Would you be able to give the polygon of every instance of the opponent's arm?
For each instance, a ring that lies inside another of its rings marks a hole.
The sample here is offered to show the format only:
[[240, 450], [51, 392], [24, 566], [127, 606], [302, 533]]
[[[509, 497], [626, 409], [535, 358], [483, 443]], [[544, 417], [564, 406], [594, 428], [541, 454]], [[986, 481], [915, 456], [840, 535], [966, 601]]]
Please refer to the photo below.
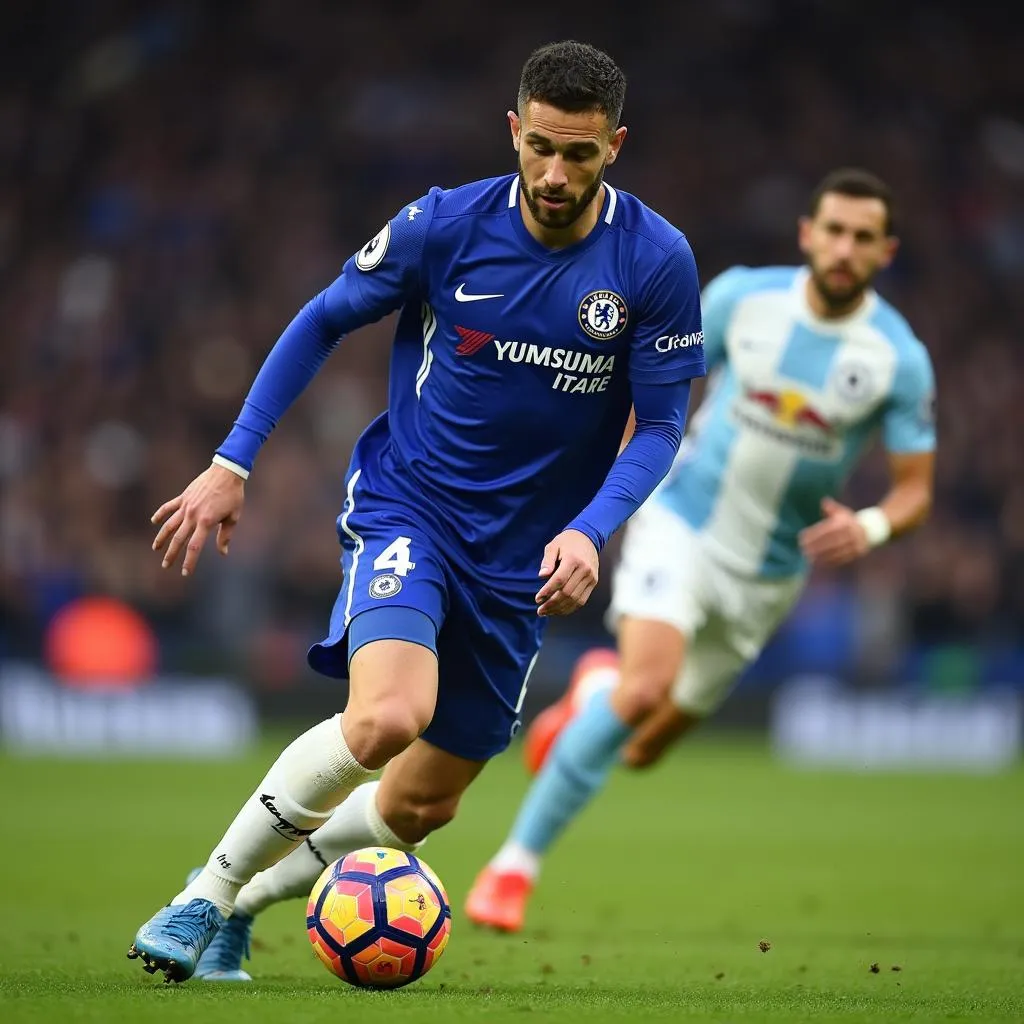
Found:
[[801, 532], [800, 545], [805, 556], [815, 563], [827, 567], [838, 567], [854, 561], [890, 539], [915, 529], [927, 519], [933, 501], [934, 452], [929, 451], [913, 453], [889, 453], [888, 458], [891, 480], [891, 486], [884, 498], [875, 506], [856, 511], [826, 496], [822, 502], [823, 519]]
[[824, 519], [801, 532], [800, 543], [804, 555], [815, 563], [833, 567], [847, 564], [893, 537], [910, 531], [926, 520], [933, 501], [934, 456], [936, 444], [934, 378], [930, 361], [924, 346], [917, 343], [906, 351], [897, 369], [891, 395], [884, 411], [882, 424], [891, 482], [889, 491], [878, 505], [855, 511], [830, 498], [822, 499]]

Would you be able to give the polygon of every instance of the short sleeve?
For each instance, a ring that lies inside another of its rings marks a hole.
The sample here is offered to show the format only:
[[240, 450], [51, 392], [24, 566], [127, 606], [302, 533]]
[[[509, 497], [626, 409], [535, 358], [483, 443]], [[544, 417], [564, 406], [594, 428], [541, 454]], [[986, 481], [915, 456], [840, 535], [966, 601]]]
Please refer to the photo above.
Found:
[[936, 400], [933, 368], [927, 352], [922, 344], [915, 342], [914, 346], [901, 353], [889, 399], [883, 417], [883, 436], [885, 449], [893, 453], [913, 453], [933, 451], [936, 446]]
[[346, 261], [342, 272], [354, 292], [354, 306], [366, 314], [369, 320], [376, 320], [397, 309], [423, 292], [422, 272], [424, 249], [440, 189], [436, 188], [425, 196], [404, 207], [371, 239]]
[[630, 359], [630, 380], [639, 384], [671, 383], [702, 376], [706, 374], [698, 274], [693, 254], [686, 238], [680, 237], [648, 279], [642, 301], [642, 315], [633, 335]]

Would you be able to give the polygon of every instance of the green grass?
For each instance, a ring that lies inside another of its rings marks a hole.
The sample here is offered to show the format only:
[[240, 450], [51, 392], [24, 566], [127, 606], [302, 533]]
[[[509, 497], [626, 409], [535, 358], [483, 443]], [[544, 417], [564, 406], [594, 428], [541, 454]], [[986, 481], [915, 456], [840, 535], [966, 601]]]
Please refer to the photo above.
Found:
[[276, 738], [245, 761], [211, 764], [0, 760], [6, 802], [0, 901], [0, 1018], [7, 1024], [31, 1021], [149, 1022], [403, 1022], [465, 1020], [627, 1021], [641, 1019], [754, 1022], [855, 1021], [1024, 1021], [1024, 769], [996, 777], [825, 774], [789, 770], [753, 744], [695, 741], [650, 775], [616, 774], [610, 787], [549, 857], [526, 933], [512, 938], [478, 933], [461, 917], [461, 903], [475, 872], [501, 839], [526, 783], [516, 750], [490, 766], [465, 800], [460, 818], [425, 848], [426, 858], [445, 881], [454, 905], [453, 939], [437, 968], [420, 983], [393, 993], [360, 992], [333, 980], [314, 959], [304, 933], [301, 902], [274, 907], [259, 921], [250, 987], [163, 986], [124, 958], [136, 927], [178, 888], [185, 870], [201, 860], [280, 745]]

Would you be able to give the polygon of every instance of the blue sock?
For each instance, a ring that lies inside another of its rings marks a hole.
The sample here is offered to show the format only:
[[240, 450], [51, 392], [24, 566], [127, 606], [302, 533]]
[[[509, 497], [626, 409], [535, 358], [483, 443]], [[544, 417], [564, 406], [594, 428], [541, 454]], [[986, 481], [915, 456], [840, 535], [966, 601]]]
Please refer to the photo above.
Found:
[[543, 768], [531, 787], [515, 821], [510, 838], [536, 854], [544, 852], [603, 784], [622, 744], [632, 730], [617, 715], [610, 706], [608, 691], [594, 694], [576, 718], [567, 725], [551, 751]]

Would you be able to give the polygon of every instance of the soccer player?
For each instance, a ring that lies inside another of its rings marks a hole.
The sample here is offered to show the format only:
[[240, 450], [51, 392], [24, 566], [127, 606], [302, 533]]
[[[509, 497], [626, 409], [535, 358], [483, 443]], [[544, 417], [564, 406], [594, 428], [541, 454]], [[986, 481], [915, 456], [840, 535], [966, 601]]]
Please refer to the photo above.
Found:
[[[526, 735], [527, 752], [540, 771], [523, 802], [507, 840], [478, 877], [467, 899], [466, 914], [477, 923], [512, 932], [521, 928], [544, 853], [601, 787], [616, 758], [636, 767], [654, 763], [672, 742], [714, 711], [798, 600], [811, 565], [842, 567], [924, 522], [933, 498], [933, 375], [928, 353], [901, 315], [871, 288], [872, 280], [893, 258], [897, 247], [889, 188], [874, 175], [856, 168], [832, 171], [815, 190], [798, 230], [806, 267], [731, 268], [707, 285], [702, 301], [709, 389], [675, 468], [627, 526], [608, 617], [619, 652], [590, 651], [577, 663], [567, 696], [539, 716]], [[892, 487], [877, 506], [854, 511], [834, 497], [877, 431], [887, 452]]]
[[[391, 361], [389, 407], [359, 438], [351, 458], [339, 531], [344, 577], [326, 638], [308, 653], [313, 669], [350, 679], [345, 711], [309, 729], [284, 750], [238, 813], [196, 877], [139, 930], [129, 954], [170, 980], [185, 980], [233, 910], [241, 887], [294, 850], [301, 869], [338, 855], [371, 842], [409, 850], [453, 817], [463, 791], [514, 733], [547, 618], [581, 608], [596, 585], [600, 549], [668, 472], [681, 440], [691, 379], [704, 373], [699, 288], [693, 255], [683, 234], [636, 199], [603, 182], [627, 135], [620, 121], [626, 79], [607, 53], [571, 40], [535, 50], [523, 67], [516, 110], [507, 113], [519, 172], [425, 195], [404, 207], [345, 264], [339, 278], [305, 306], [283, 333], [258, 373], [238, 419], [209, 468], [155, 513], [155, 549], [189, 576], [211, 531], [224, 555], [242, 510], [245, 481], [262, 443], [344, 334], [400, 308]], [[637, 429], [620, 455], [618, 446], [632, 405]], [[248, 937], [242, 914], [227, 933], [236, 948]], [[380, 785], [363, 786], [383, 767]]]

